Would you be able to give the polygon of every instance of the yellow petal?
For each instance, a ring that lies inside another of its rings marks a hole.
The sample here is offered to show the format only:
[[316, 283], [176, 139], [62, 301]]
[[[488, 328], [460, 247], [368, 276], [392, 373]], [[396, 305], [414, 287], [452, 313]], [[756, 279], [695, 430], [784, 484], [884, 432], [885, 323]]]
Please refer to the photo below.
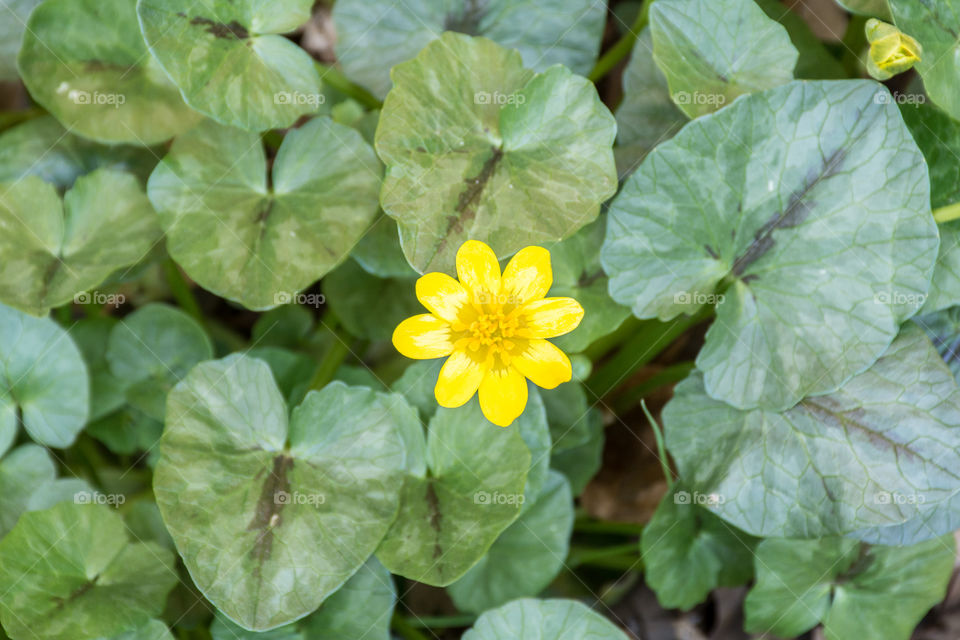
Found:
[[416, 295], [420, 302], [436, 316], [451, 323], [457, 320], [458, 312], [468, 301], [468, 294], [462, 285], [449, 275], [443, 273], [436, 272], [426, 274], [418, 279], [416, 285]]
[[450, 324], [430, 314], [420, 314], [406, 319], [397, 326], [392, 336], [393, 344], [400, 353], [408, 358], [421, 359], [439, 358], [449, 355], [453, 350], [453, 344], [450, 334]]
[[442, 367], [435, 389], [435, 396], [439, 405], [449, 408], [459, 407], [467, 402], [477, 390], [483, 378], [486, 369], [479, 361], [475, 360], [462, 351], [454, 351]]
[[504, 271], [501, 288], [501, 297], [505, 298], [505, 304], [512, 304], [517, 305], [544, 298], [552, 285], [552, 272], [550, 254], [548, 250], [537, 246], [530, 246], [519, 251], [510, 261]]
[[469, 291], [475, 295], [491, 294], [495, 295], [499, 293], [501, 274], [499, 264], [495, 254], [489, 246], [482, 242], [474, 240], [468, 240], [458, 250], [456, 258], [456, 267], [460, 283]]
[[511, 364], [521, 373], [538, 386], [547, 389], [552, 389], [562, 383], [569, 381], [572, 377], [572, 368], [569, 359], [563, 351], [553, 344], [543, 339], [534, 339], [529, 341], [527, 348], [520, 354], [513, 357]]
[[515, 419], [521, 415], [526, 405], [528, 396], [527, 386], [524, 376], [513, 366], [496, 369], [491, 369], [485, 375], [479, 388], [479, 398], [482, 411], [485, 417], [491, 422], [502, 427], [509, 426]]
[[523, 306], [522, 313], [527, 326], [522, 332], [523, 337], [538, 338], [547, 338], [559, 336], [570, 332], [578, 326], [584, 315], [584, 310], [576, 300], [566, 297], [556, 297], [534, 301]]

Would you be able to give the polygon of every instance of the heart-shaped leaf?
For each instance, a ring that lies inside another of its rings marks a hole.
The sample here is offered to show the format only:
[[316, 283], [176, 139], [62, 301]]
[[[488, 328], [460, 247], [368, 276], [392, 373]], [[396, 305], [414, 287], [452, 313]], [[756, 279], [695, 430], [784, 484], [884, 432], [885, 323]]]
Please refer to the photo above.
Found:
[[[697, 371], [676, 387], [674, 397], [663, 411], [666, 443], [689, 490], [711, 497], [706, 507], [746, 532], [760, 536], [811, 537], [848, 534], [872, 541], [882, 537], [882, 532], [864, 530], [891, 527], [930, 517], [929, 511], [947, 509], [960, 491], [960, 389], [921, 329], [909, 323], [880, 360], [832, 394], [808, 397], [782, 414], [758, 409], [742, 411], [708, 396], [704, 387], [703, 375]], [[910, 531], [912, 538], [901, 541], [908, 544], [943, 534], [945, 522], [936, 521]]]
[[312, 0], [281, 0], [265, 3], [260, 0], [208, 0], [198, 3], [187, 0], [141, 0], [136, 4], [142, 32], [151, 53], [180, 89], [186, 102], [195, 109], [221, 123], [252, 131], [290, 127], [300, 116], [318, 111], [322, 99], [319, 77], [310, 56], [294, 43], [278, 34], [292, 31], [309, 19]]
[[406, 454], [401, 430], [419, 429], [415, 413], [400, 397], [334, 383], [311, 394], [290, 414], [265, 362], [237, 354], [197, 365], [168, 396], [166, 426], [161, 443], [161, 458], [154, 475], [154, 489], [163, 518], [191, 575], [204, 595], [235, 622], [250, 630], [267, 630], [287, 624], [312, 612], [366, 562], [397, 515]]
[[737, 96], [778, 86], [791, 81], [798, 54], [786, 30], [762, 11], [753, 0], [660, 0], [650, 8], [650, 26], [653, 43], [653, 57], [666, 77], [673, 100], [684, 113], [693, 118], [712, 112], [733, 101]]
[[76, 295], [100, 284], [116, 269], [134, 264], [143, 259], [161, 238], [161, 231], [152, 208], [136, 178], [130, 174], [108, 169], [100, 169], [77, 180], [61, 201], [54, 186], [35, 176], [0, 185], [0, 253], [5, 257], [0, 266], [0, 300], [35, 315], [44, 315], [49, 309], [73, 300]]
[[614, 300], [632, 306], [636, 317], [666, 320], [717, 303], [717, 317], [697, 358], [709, 394], [738, 407], [789, 408], [806, 395], [831, 392], [875, 361], [895, 337], [900, 324], [918, 310], [928, 289], [938, 242], [936, 226], [930, 214], [927, 168], [886, 89], [869, 80], [799, 82], [745, 97], [717, 113], [691, 122], [674, 138], [660, 146], [627, 181], [611, 207], [602, 258]]
[[0, 581], [8, 586], [0, 598], [0, 621], [13, 640], [35, 640], [38, 636], [51, 640], [85, 640], [114, 636], [144, 624], [162, 612], [168, 593], [177, 581], [173, 553], [154, 543], [130, 543], [122, 518], [108, 507], [62, 502], [47, 510], [25, 513], [11, 532], [0, 541]]
[[[80, 352], [67, 333], [49, 318], [36, 318], [0, 304], [0, 375], [0, 433], [11, 434], [20, 422], [32, 439], [43, 445], [62, 448], [71, 445], [86, 422], [89, 412], [89, 380], [87, 370]], [[10, 439], [0, 436], [1, 441]]]
[[560, 570], [567, 556], [574, 518], [572, 493], [568, 482], [559, 472], [551, 471], [546, 483], [534, 502], [497, 539], [483, 558], [457, 581], [448, 587], [448, 592], [460, 611], [480, 613], [521, 597], [536, 595], [549, 584]]
[[872, 547], [852, 540], [833, 538], [805, 541], [774, 538], [762, 541], [756, 549], [757, 581], [745, 600], [746, 630], [756, 632], [769, 631], [780, 637], [795, 637], [822, 622], [826, 640], [847, 640], [851, 638], [883, 638], [887, 640], [908, 640], [914, 628], [928, 610], [943, 599], [954, 563], [955, 543], [952, 534], [909, 547]]
[[377, 0], [344, 0], [334, 4], [333, 19], [337, 29], [336, 49], [339, 60], [348, 74], [381, 98], [391, 89], [391, 67], [413, 58], [422, 48], [446, 31], [451, 31], [486, 37], [507, 48], [518, 50], [526, 66], [541, 71], [555, 64], [563, 64], [576, 73], [586, 75], [594, 64], [603, 32], [607, 3], [590, 0], [492, 0], [480, 3], [469, 0], [409, 0], [397, 3], [384, 3]]
[[45, 0], [30, 16], [19, 57], [20, 73], [32, 96], [71, 131], [92, 139], [109, 143], [123, 142], [149, 146], [164, 141], [188, 129], [200, 121], [200, 116], [185, 104], [177, 89], [149, 53], [141, 35], [134, 3], [129, 0]]
[[28, 509], [31, 498], [39, 488], [53, 482], [57, 471], [50, 455], [44, 448], [31, 444], [20, 446], [6, 454], [0, 461], [0, 538], [6, 535], [14, 526], [22, 513]]
[[627, 640], [627, 636], [604, 617], [577, 601], [558, 599], [540, 600], [527, 598], [517, 600], [498, 608], [486, 612], [478, 618], [472, 629], [463, 634], [463, 640], [525, 640], [532, 637], [541, 640]]
[[420, 428], [409, 434], [408, 447], [419, 464], [410, 466], [411, 470], [404, 482], [400, 513], [377, 551], [377, 557], [392, 573], [437, 586], [445, 586], [458, 579], [483, 556], [497, 538], [518, 516], [525, 500], [524, 487], [532, 458], [518, 428], [497, 429], [483, 417], [476, 399], [457, 409], [439, 408], [431, 420], [425, 442]]
[[258, 135], [207, 123], [178, 138], [148, 181], [148, 192], [167, 234], [168, 251], [192, 279], [214, 293], [259, 311], [292, 301], [294, 296], [341, 262], [376, 215], [382, 168], [370, 146], [352, 129], [322, 116], [287, 134], [268, 173], [266, 156]]
[[600, 101], [592, 83], [557, 65], [538, 75], [523, 67], [520, 55], [489, 40], [449, 32], [427, 45], [415, 59], [393, 68], [394, 88], [386, 98], [377, 130], [376, 148], [387, 169], [380, 199], [385, 212], [397, 220], [405, 256], [417, 271], [453, 271], [455, 252], [466, 238], [486, 241], [501, 259], [526, 246], [564, 239], [597, 216], [601, 205], [616, 190], [616, 171], [611, 147], [616, 130], [614, 118]]

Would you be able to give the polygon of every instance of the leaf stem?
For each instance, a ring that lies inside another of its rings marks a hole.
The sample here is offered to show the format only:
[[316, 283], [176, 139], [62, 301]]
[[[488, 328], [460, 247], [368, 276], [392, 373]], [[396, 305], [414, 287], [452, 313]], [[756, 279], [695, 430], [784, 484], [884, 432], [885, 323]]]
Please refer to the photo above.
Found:
[[174, 298], [181, 308], [198, 322], [202, 327], [206, 328], [206, 322], [202, 312], [190, 287], [182, 275], [178, 266], [171, 258], [165, 262], [164, 267], [168, 285]]
[[615, 535], [638, 536], [642, 534], [643, 526], [637, 524], [622, 522], [614, 522], [584, 518], [578, 518], [574, 524], [574, 531], [580, 533], [589, 533]]
[[332, 381], [337, 370], [350, 352], [352, 338], [347, 334], [339, 329], [339, 321], [336, 316], [328, 312], [324, 317], [330, 316], [326, 322], [321, 321], [322, 327], [332, 333], [334, 339], [329, 348], [321, 360], [315, 373], [310, 383], [310, 390], [320, 390]]
[[396, 611], [391, 619], [391, 628], [399, 635], [407, 640], [429, 640], [426, 636], [415, 628], [408, 620]]
[[314, 62], [322, 81], [341, 93], [355, 100], [367, 108], [372, 110], [381, 108], [383, 103], [366, 89], [354, 83], [340, 70], [332, 66], [325, 65], [319, 62]]
[[456, 616], [424, 616], [406, 620], [411, 627], [420, 628], [442, 629], [451, 628], [461, 628], [471, 626], [478, 617], [474, 615], [467, 614]]
[[602, 55], [587, 76], [591, 81], [596, 82], [601, 79], [608, 73], [625, 57], [630, 53], [640, 33], [647, 24], [650, 5], [654, 0], [646, 0], [643, 5], [634, 22], [615, 44]]
[[960, 202], [956, 202], [936, 209], [933, 212], [934, 221], [938, 224], [943, 224], [960, 218]]
[[686, 377], [695, 365], [691, 360], [670, 365], [643, 382], [625, 390], [618, 396], [613, 404], [613, 408], [616, 413], [623, 413], [633, 408], [647, 396], [663, 387], [677, 382]]
[[672, 490], [674, 482], [672, 472], [669, 465], [665, 443], [662, 431], [657, 422], [646, 406], [645, 400], [640, 400], [641, 407], [649, 422], [654, 433], [658, 451], [658, 457], [665, 479], [667, 483], [668, 491]]
[[[585, 564], [593, 564], [601, 566], [611, 566], [603, 562], [615, 558], [619, 560], [624, 560], [630, 562], [625, 566], [629, 567], [639, 559], [639, 546], [637, 542], [627, 543], [627, 544], [607, 546], [598, 548], [592, 547], [572, 547], [565, 564], [572, 569]], [[614, 563], [611, 568], [622, 568], [623, 562]]]

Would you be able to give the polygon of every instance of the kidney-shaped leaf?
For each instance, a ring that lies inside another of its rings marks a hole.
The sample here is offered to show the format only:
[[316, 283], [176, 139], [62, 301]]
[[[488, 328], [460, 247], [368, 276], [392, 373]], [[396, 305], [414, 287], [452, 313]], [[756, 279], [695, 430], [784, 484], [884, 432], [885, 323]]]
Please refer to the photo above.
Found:
[[0, 184], [0, 253], [5, 257], [0, 264], [0, 301], [36, 315], [45, 314], [49, 309], [73, 300], [75, 295], [100, 284], [116, 269], [131, 265], [143, 259], [160, 239], [161, 233], [155, 213], [134, 175], [109, 169], [100, 169], [77, 180], [61, 201], [54, 186], [33, 175], [12, 183]]
[[251, 630], [270, 630], [310, 614], [368, 560], [397, 514], [406, 455], [401, 429], [419, 428], [414, 410], [398, 396], [380, 394], [336, 382], [309, 394], [288, 420], [287, 408], [266, 363], [238, 354], [199, 364], [170, 393], [154, 488], [162, 516], [193, 579], [205, 596], [234, 621]]
[[86, 421], [89, 413], [89, 381], [87, 369], [80, 352], [68, 334], [49, 318], [35, 318], [0, 304], [0, 375], [0, 432], [9, 433], [20, 421], [31, 438], [43, 445], [62, 448], [71, 445]]
[[[922, 330], [908, 324], [884, 356], [833, 394], [805, 398], [794, 407], [782, 413], [760, 410], [741, 411], [707, 395], [699, 371], [677, 386], [674, 398], [663, 410], [667, 444], [683, 479], [702, 494], [716, 496], [706, 506], [743, 530], [758, 536], [811, 537], [854, 534], [866, 528], [894, 526], [925, 516], [927, 510], [945, 507], [960, 489], [960, 389]], [[916, 530], [914, 542], [946, 533], [931, 526]], [[877, 535], [860, 535], [871, 540]]]
[[740, 95], [779, 86], [793, 80], [793, 71], [799, 55], [784, 27], [768, 17], [753, 0], [659, 0], [650, 7], [650, 27], [652, 35], [654, 59], [667, 78], [672, 98], [682, 111], [692, 118], [715, 111]]
[[173, 553], [155, 543], [130, 543], [122, 518], [108, 507], [61, 502], [47, 510], [30, 512], [23, 515], [15, 528], [0, 541], [0, 582], [6, 586], [0, 598], [0, 621], [13, 640], [34, 640], [38, 637], [50, 640], [84, 640], [113, 636], [144, 624], [163, 611], [167, 595], [177, 581]]
[[895, 338], [900, 324], [920, 307], [927, 291], [938, 246], [937, 230], [929, 210], [929, 191], [926, 165], [894, 105], [888, 103], [888, 91], [871, 80], [798, 82], [742, 98], [729, 107], [690, 123], [675, 138], [659, 146], [630, 177], [612, 205], [602, 258], [614, 300], [632, 306], [636, 317], [667, 320], [717, 302], [717, 318], [697, 359], [710, 395], [739, 407], [789, 408], [806, 395], [829, 392], [876, 360]]
[[21, 74], [32, 96], [71, 130], [86, 137], [105, 142], [126, 142], [141, 145], [150, 145], [169, 139], [199, 122], [200, 116], [185, 104], [179, 93], [147, 50], [140, 32], [134, 3], [130, 0], [46, 0], [30, 16], [19, 58]]
[[525, 500], [524, 487], [531, 461], [531, 454], [517, 428], [496, 429], [483, 417], [478, 401], [474, 400], [457, 409], [439, 408], [431, 420], [425, 445], [420, 428], [411, 434], [408, 446], [423, 463], [409, 474], [404, 483], [400, 513], [377, 552], [377, 556], [392, 573], [437, 586], [444, 586], [458, 579], [483, 556], [500, 533], [516, 519]]
[[523, 67], [520, 55], [489, 40], [449, 32], [427, 45], [417, 57], [394, 68], [395, 87], [386, 98], [377, 130], [375, 148], [388, 168], [380, 198], [384, 211], [397, 220], [405, 256], [418, 271], [452, 271], [456, 249], [469, 237], [487, 242], [502, 259], [525, 246], [565, 239], [598, 215], [601, 203], [614, 193], [617, 182], [612, 147], [617, 125], [590, 82], [557, 65], [538, 75]]
[[336, 48], [339, 60], [348, 74], [380, 97], [386, 95], [391, 86], [390, 68], [414, 57], [423, 47], [446, 31], [485, 36], [505, 47], [518, 50], [526, 66], [538, 70], [560, 63], [585, 76], [595, 61], [603, 32], [606, 14], [606, 2], [591, 0], [495, 0], [479, 3], [472, 0], [407, 0], [403, 2], [385, 3], [378, 0], [341, 0], [334, 5], [333, 17], [337, 30]]
[[169, 253], [196, 282], [219, 295], [259, 311], [289, 302], [295, 294], [327, 273], [346, 256], [376, 215], [382, 168], [370, 146], [352, 129], [322, 116], [287, 134], [275, 158], [270, 176], [260, 136], [208, 122], [179, 138], [149, 179], [148, 192], [167, 234]]
[[556, 599], [540, 600], [527, 598], [516, 600], [499, 608], [486, 612], [478, 618], [472, 629], [464, 634], [463, 640], [526, 640], [530, 638], [541, 640], [627, 640], [627, 636], [608, 620], [579, 602], [572, 600]]
[[309, 55], [294, 43], [278, 34], [292, 31], [309, 19], [312, 0], [281, 0], [270, 2], [255, 0], [141, 0], [136, 4], [143, 35], [152, 54], [181, 90], [184, 98], [189, 105], [219, 122], [252, 131], [289, 127], [302, 115], [317, 111], [321, 100], [319, 76]]

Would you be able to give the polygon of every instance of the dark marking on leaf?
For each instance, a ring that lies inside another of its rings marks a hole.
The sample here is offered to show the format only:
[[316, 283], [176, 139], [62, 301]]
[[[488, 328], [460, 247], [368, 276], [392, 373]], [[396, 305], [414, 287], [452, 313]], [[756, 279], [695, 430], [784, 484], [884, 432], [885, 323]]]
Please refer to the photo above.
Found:
[[273, 466], [269, 474], [264, 480], [253, 518], [247, 527], [247, 531], [259, 531], [252, 553], [256, 561], [255, 573], [259, 574], [260, 568], [269, 558], [272, 550], [274, 529], [282, 524], [281, 513], [289, 500], [290, 486], [288, 475], [294, 464], [294, 459], [280, 453], [273, 460]]
[[486, 13], [488, 0], [467, 0], [462, 11], [457, 13], [452, 12], [446, 15], [444, 22], [444, 30], [461, 33], [472, 36], [480, 36], [480, 24]]
[[583, 273], [578, 281], [577, 286], [583, 288], [585, 288], [589, 286], [599, 279], [605, 276], [605, 274], [602, 270], [598, 270], [593, 273]]
[[742, 277], [741, 280], [744, 284], [748, 284], [750, 282], [757, 280], [759, 280], [759, 276], [756, 274], [749, 274], [747, 275]]
[[704, 248], [709, 255], [714, 259], [719, 259], [719, 255], [717, 253], [709, 244], [704, 244]]
[[58, 611], [63, 609], [68, 604], [76, 600], [89, 591], [94, 588], [100, 576], [98, 574], [73, 591], [67, 598], [63, 598], [55, 596], [52, 599], [56, 605]]
[[[207, 32], [218, 38], [242, 40], [248, 39], [250, 35], [247, 29], [234, 19], [228, 23], [222, 23], [201, 16], [197, 16], [191, 19], [190, 24], [196, 26], [205, 26]], [[176, 15], [186, 18], [187, 16], [181, 12]]]
[[[428, 507], [430, 511], [430, 525], [436, 534], [433, 551], [433, 559], [439, 559], [443, 554], [439, 539], [442, 527], [442, 514], [440, 510], [439, 500], [434, 487], [434, 479], [428, 479], [426, 490], [426, 499]], [[438, 572], [442, 571], [442, 567], [437, 566]]]
[[790, 194], [788, 205], [780, 212], [775, 212], [767, 222], [756, 231], [752, 242], [743, 253], [735, 261], [731, 272], [736, 276], [740, 277], [748, 267], [768, 252], [774, 245], [773, 231], [795, 227], [804, 222], [811, 212], [813, 205], [805, 200], [811, 190], [823, 180], [832, 176], [846, 155], [846, 149], [840, 148], [824, 160], [819, 170], [812, 170], [801, 187]]

